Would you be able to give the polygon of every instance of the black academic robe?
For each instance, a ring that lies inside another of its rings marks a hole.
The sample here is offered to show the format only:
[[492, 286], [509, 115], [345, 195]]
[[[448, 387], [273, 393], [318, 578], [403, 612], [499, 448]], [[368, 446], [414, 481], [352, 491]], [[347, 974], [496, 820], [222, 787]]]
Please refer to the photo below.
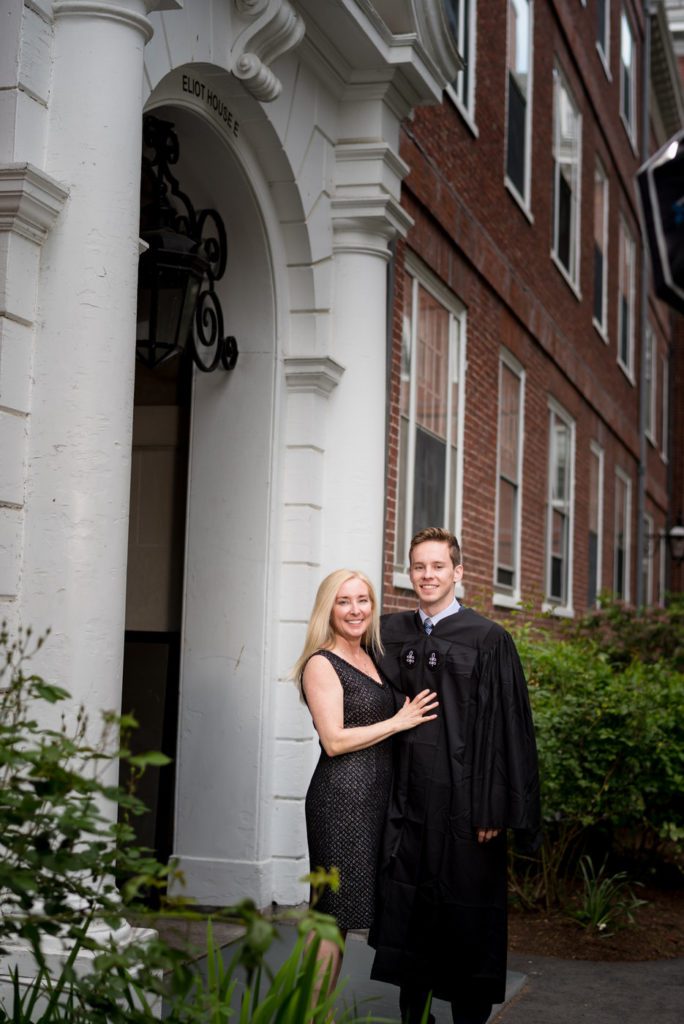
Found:
[[[540, 815], [536, 746], [525, 678], [514, 643], [503, 627], [462, 606], [457, 613], [440, 621], [428, 637], [416, 612], [406, 612], [383, 617], [382, 636], [385, 652], [379, 667], [397, 692], [398, 703], [428, 687], [438, 692], [438, 719], [395, 736], [395, 773], [380, 865], [377, 914], [368, 940], [376, 951], [371, 977], [390, 983], [419, 988], [445, 1000], [503, 1001], [505, 989], [507, 929], [507, 870], [506, 827], [529, 837], [539, 831]], [[482, 826], [504, 830], [496, 839], [478, 845], [475, 831]]]

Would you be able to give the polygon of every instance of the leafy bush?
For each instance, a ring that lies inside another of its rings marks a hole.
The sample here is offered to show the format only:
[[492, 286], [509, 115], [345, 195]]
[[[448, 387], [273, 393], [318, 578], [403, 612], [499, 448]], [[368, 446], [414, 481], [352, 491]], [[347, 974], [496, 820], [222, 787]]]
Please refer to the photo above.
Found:
[[[165, 998], [170, 1024], [222, 1023], [233, 1013], [246, 1022], [298, 1024], [328, 1020], [337, 992], [315, 991], [315, 957], [322, 938], [341, 941], [334, 920], [313, 910], [298, 916], [298, 938], [292, 954], [275, 974], [269, 969], [264, 956], [277, 934], [275, 923], [264, 918], [249, 900], [216, 915], [242, 924], [245, 933], [226, 968], [209, 929], [206, 979], [187, 964], [187, 955], [141, 929], [131, 932], [126, 943], [102, 940], [101, 922], [107, 935], [125, 924], [124, 914], [144, 925], [147, 912], [139, 897], [155, 889], [164, 890], [174, 871], [137, 846], [128, 818], [145, 810], [133, 792], [123, 790], [109, 781], [117, 760], [127, 760], [134, 775], [168, 760], [155, 752], [134, 757], [121, 741], [136, 723], [108, 713], [96, 742], [91, 737], [94, 730], [82, 708], [62, 718], [58, 728], [47, 728], [39, 722], [41, 708], [64, 706], [69, 693], [27, 672], [28, 659], [39, 645], [26, 634], [13, 643], [4, 627], [0, 629], [0, 921], [0, 965], [5, 979], [13, 979], [12, 1005], [0, 1005], [0, 1024], [152, 1024], [160, 998]], [[17, 945], [30, 948], [35, 964], [35, 978], [26, 988], [20, 979], [16, 955]], [[167, 902], [167, 912], [198, 918], [184, 901]], [[336, 882], [324, 873], [310, 878], [314, 887]], [[84, 952], [90, 967], [79, 969], [79, 959]], [[62, 955], [48, 956], [48, 942]], [[115, 807], [124, 813], [116, 820]]]
[[639, 611], [604, 594], [601, 599], [601, 607], [589, 612], [575, 623], [570, 623], [566, 626], [570, 638], [594, 640], [612, 664], [618, 667], [625, 667], [634, 660], [649, 664], [665, 660], [676, 671], [684, 672], [684, 595], [673, 595], [667, 608], [651, 606]]
[[581, 850], [599, 835], [605, 850], [614, 849], [618, 842], [635, 854], [647, 847], [660, 856], [684, 865], [684, 678], [668, 661], [618, 663], [592, 639], [559, 639], [529, 625], [517, 631], [516, 640], [527, 675], [538, 743], [545, 837], [539, 858], [517, 858], [513, 886], [520, 900], [528, 905], [541, 901], [549, 905], [563, 900], [564, 880], [573, 875]]

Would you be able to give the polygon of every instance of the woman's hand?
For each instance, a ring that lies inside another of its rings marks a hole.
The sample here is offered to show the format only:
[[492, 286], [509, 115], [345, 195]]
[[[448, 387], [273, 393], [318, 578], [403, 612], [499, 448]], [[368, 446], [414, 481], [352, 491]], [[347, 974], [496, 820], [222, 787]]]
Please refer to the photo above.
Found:
[[437, 714], [427, 714], [439, 705], [436, 699], [436, 692], [426, 689], [418, 693], [411, 701], [407, 695], [404, 704], [394, 716], [394, 721], [398, 731], [403, 731], [411, 729], [419, 725], [435, 719]]

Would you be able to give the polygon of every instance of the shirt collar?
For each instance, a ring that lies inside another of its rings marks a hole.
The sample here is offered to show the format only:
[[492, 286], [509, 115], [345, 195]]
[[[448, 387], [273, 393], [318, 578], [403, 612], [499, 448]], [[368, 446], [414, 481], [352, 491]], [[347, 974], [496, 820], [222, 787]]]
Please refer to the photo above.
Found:
[[439, 621], [457, 613], [460, 609], [460, 603], [454, 598], [450, 604], [444, 609], [433, 616], [429, 616], [419, 606], [418, 611], [422, 623], [424, 623], [427, 618], [430, 618], [435, 627]]

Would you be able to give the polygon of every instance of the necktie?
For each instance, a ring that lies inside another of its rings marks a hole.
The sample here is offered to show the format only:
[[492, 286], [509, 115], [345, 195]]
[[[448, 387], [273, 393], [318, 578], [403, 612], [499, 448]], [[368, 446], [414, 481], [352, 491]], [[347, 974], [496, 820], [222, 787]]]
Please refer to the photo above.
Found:
[[430, 635], [434, 627], [432, 620], [430, 618], [426, 618], [423, 624], [424, 630], [427, 635]]

